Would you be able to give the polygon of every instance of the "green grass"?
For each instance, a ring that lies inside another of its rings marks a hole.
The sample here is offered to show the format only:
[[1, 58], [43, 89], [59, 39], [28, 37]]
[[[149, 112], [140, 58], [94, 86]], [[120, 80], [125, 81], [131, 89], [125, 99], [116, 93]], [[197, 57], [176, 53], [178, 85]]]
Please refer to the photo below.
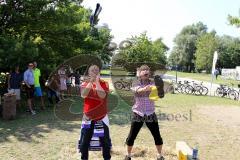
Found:
[[128, 74], [129, 73], [125, 70], [121, 68], [113, 68], [111, 69], [107, 69], [101, 70], [101, 74], [104, 75], [110, 75], [110, 73], [114, 76], [127, 76]]
[[[17, 119], [10, 121], [4, 121], [0, 118], [0, 160], [9, 160], [14, 159], [23, 160], [27, 159], [32, 160], [56, 160], [54, 159], [64, 160], [68, 159], [70, 160], [79, 158], [79, 155], [76, 151], [76, 145], [79, 135], [81, 121], [80, 114], [71, 120], [63, 120], [56, 116], [56, 113], [53, 107], [49, 107], [47, 110], [38, 112], [34, 117], [23, 111], [18, 113]], [[160, 123], [162, 136], [164, 137], [164, 153], [167, 159], [172, 160], [176, 159], [175, 153], [172, 151], [175, 147], [176, 140], [185, 140], [192, 144], [197, 140], [199, 130], [203, 130], [199, 125], [201, 124], [207, 127], [214, 122], [208, 121], [198, 123], [198, 119], [195, 117], [197, 112], [195, 109], [199, 106], [224, 106], [222, 107], [240, 106], [239, 102], [223, 98], [202, 96], [198, 96], [175, 94], [168, 94], [163, 98], [156, 102], [156, 112], [177, 113], [188, 113], [190, 108], [193, 112], [193, 122], [175, 122], [161, 121]], [[110, 131], [113, 144], [113, 151], [112, 155], [114, 160], [123, 159], [125, 152], [124, 142], [129, 131], [130, 124], [131, 106], [128, 105], [114, 94], [110, 96], [110, 106], [112, 110], [109, 116], [110, 118]], [[144, 127], [139, 134], [135, 144], [135, 153], [139, 152], [139, 156], [133, 158], [137, 160], [146, 159], [150, 160], [155, 159], [156, 154], [152, 137], [146, 127]], [[82, 111], [82, 99], [78, 98], [73, 98], [71, 107], [71, 111], [78, 113]], [[101, 159], [101, 152], [90, 152], [90, 159]], [[186, 130], [181, 130], [182, 126], [188, 129], [194, 128], [186, 133]], [[57, 108], [57, 111], [63, 111], [64, 105]], [[216, 146], [209, 149], [211, 152], [218, 144], [216, 142]], [[64, 106], [69, 108], [69, 103]], [[200, 151], [204, 154], [204, 148]], [[63, 114], [63, 118], [68, 117]], [[206, 129], [207, 132], [212, 129]]]
[[166, 94], [166, 97], [157, 101], [156, 105], [161, 106], [170, 107], [168, 106], [182, 107], [187, 106], [185, 107], [190, 107], [198, 105], [204, 105], [221, 106], [232, 106], [237, 105], [235, 106], [240, 106], [240, 105], [239, 101], [235, 101], [230, 99], [224, 98], [215, 97], [203, 96], [188, 95], [180, 94]]
[[104, 69], [102, 70], [101, 70], [100, 74], [103, 75], [110, 75], [110, 70], [108, 69]]
[[[211, 82], [212, 81], [212, 77], [211, 74], [199, 73], [191, 73], [181, 72], [177, 72], [177, 76], [181, 78], [187, 78], [196, 80], [201, 81]], [[232, 80], [226, 80], [221, 78], [221, 76], [218, 76], [218, 77], [217, 81], [214, 76], [213, 83], [220, 84], [232, 85], [230, 84], [233, 83], [236, 88], [239, 83], [240, 85], [240, 81]], [[167, 74], [171, 75], [176, 76], [176, 72], [174, 71], [169, 71], [165, 74]]]

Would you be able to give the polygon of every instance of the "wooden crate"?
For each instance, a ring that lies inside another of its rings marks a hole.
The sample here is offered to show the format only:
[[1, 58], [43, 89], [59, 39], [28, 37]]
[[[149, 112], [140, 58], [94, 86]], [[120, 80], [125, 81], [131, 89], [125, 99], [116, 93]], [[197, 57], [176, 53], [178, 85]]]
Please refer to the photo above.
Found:
[[11, 93], [12, 94], [7, 93], [5, 95], [4, 93], [3, 102], [3, 106], [2, 110], [3, 108], [2, 113], [3, 119], [8, 120], [14, 119], [16, 116], [16, 95]]

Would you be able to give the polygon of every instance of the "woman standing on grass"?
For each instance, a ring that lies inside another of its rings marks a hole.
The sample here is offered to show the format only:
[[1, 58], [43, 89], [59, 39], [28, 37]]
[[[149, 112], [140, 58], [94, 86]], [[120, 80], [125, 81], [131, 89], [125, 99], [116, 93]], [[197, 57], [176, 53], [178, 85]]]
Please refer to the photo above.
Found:
[[82, 125], [81, 134], [79, 142], [79, 150], [81, 153], [81, 159], [87, 160], [88, 158], [88, 153], [90, 145], [90, 142], [94, 132], [94, 128], [95, 124], [100, 122], [102, 124], [103, 128], [103, 136], [100, 137], [100, 141], [102, 148], [102, 152], [104, 160], [111, 160], [110, 149], [111, 144], [110, 140], [109, 131], [109, 127], [108, 129], [109, 122], [107, 114], [108, 109], [107, 108], [107, 98], [109, 90], [109, 88], [108, 83], [100, 79], [100, 70], [98, 66], [96, 65], [91, 65], [88, 70], [88, 75], [86, 80], [81, 85], [81, 95], [84, 99], [84, 103]]
[[134, 93], [134, 97], [135, 103], [132, 108], [133, 114], [130, 132], [126, 140], [127, 148], [127, 154], [125, 158], [125, 160], [131, 160], [131, 153], [134, 143], [135, 140], [139, 132], [142, 127], [144, 122], [145, 122], [152, 135], [154, 139], [157, 150], [158, 151], [157, 160], [164, 160], [164, 158], [162, 155], [162, 148], [163, 142], [162, 138], [160, 134], [157, 116], [156, 117], [155, 110], [154, 101], [150, 100], [149, 97], [151, 91], [151, 87], [155, 85], [149, 78], [150, 76], [150, 68], [146, 65], [142, 65], [138, 70], [139, 80], [131, 89]]

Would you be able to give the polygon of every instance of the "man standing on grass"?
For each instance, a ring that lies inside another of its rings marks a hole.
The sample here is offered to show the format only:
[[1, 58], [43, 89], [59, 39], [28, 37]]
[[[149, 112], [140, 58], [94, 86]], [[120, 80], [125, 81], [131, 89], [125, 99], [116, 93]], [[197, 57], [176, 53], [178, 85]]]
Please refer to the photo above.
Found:
[[152, 87], [156, 84], [148, 78], [150, 78], [150, 68], [146, 65], [142, 65], [138, 70], [139, 80], [131, 89], [134, 94], [134, 97], [135, 103], [132, 108], [133, 113], [131, 114], [133, 115], [129, 134], [126, 140], [127, 148], [127, 154], [125, 158], [125, 160], [131, 160], [131, 154], [134, 143], [135, 140], [138, 134], [144, 123], [146, 123], [146, 125], [150, 131], [154, 139], [155, 145], [158, 153], [157, 158], [157, 160], [164, 160], [164, 158], [162, 155], [162, 148], [163, 142], [162, 138], [160, 134], [158, 120], [155, 111], [154, 101], [152, 101], [149, 97], [151, 90]]
[[32, 106], [32, 102], [34, 95], [34, 82], [33, 67], [34, 67], [33, 63], [29, 63], [28, 65], [28, 69], [24, 72], [24, 81], [26, 85], [27, 101], [29, 109], [33, 116], [34, 115], [37, 113], [33, 110]]
[[41, 73], [40, 69], [37, 68], [37, 62], [35, 61], [33, 62], [34, 66], [33, 70], [34, 78], [34, 82], [35, 94], [38, 98], [39, 96], [41, 100], [41, 109], [44, 110], [45, 108], [43, 96], [41, 88], [39, 78], [40, 80]]
[[17, 101], [16, 100], [17, 104], [16, 102], [18, 109], [20, 106], [21, 95], [20, 92], [21, 83], [23, 80], [23, 76], [19, 71], [19, 66], [16, 66], [15, 68], [15, 72], [11, 73], [10, 74], [8, 78], [8, 92], [11, 93], [15, 93], [16, 95], [16, 99]]

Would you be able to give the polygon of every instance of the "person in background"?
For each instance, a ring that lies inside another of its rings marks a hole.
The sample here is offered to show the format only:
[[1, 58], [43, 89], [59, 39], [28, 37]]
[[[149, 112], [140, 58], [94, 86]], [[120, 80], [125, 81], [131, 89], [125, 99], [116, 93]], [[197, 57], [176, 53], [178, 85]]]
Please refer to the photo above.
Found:
[[214, 74], [216, 78], [216, 80], [217, 80], [219, 73], [219, 69], [217, 67], [214, 72]]
[[75, 71], [74, 75], [75, 79], [75, 83], [76, 93], [80, 95], [81, 94], [80, 85], [80, 77], [81, 79], [79, 72], [80, 71]]
[[154, 139], [155, 145], [158, 153], [157, 158], [157, 160], [164, 160], [164, 158], [162, 155], [162, 148], [163, 142], [162, 138], [160, 134], [157, 116], [156, 117], [155, 110], [154, 101], [150, 100], [149, 96], [151, 91], [151, 87], [155, 86], [154, 82], [149, 79], [150, 77], [150, 69], [147, 65], [143, 65], [136, 71], [138, 72], [139, 80], [135, 83], [131, 89], [134, 94], [134, 98], [135, 102], [132, 108], [133, 115], [132, 118], [131, 126], [129, 134], [126, 140], [127, 148], [127, 155], [125, 156], [125, 160], [131, 160], [131, 154], [134, 143], [135, 140], [138, 134], [144, 123], [146, 123], [146, 125], [150, 131]]
[[72, 82], [72, 74], [70, 73], [67, 77], [66, 81], [67, 89], [67, 95], [70, 96], [71, 96], [71, 92]]
[[35, 61], [33, 62], [34, 66], [33, 71], [34, 77], [34, 81], [35, 93], [36, 97], [40, 97], [41, 103], [41, 109], [44, 110], [45, 108], [44, 100], [41, 88], [40, 81], [39, 81], [41, 76], [41, 72], [39, 68], [37, 68], [37, 62]]
[[8, 92], [11, 93], [15, 93], [16, 95], [16, 103], [18, 108], [20, 107], [21, 93], [20, 89], [21, 87], [21, 83], [23, 80], [23, 76], [19, 71], [19, 66], [16, 66], [15, 69], [15, 71], [9, 74], [8, 81]]
[[57, 103], [59, 102], [59, 98], [58, 94], [60, 87], [60, 82], [59, 78], [57, 74], [55, 74], [51, 76], [49, 80], [47, 85], [48, 89], [48, 102], [49, 100], [50, 104], [53, 104], [53, 99], [51, 98], [55, 97], [56, 104]]
[[34, 115], [37, 113], [33, 110], [32, 105], [33, 107], [32, 103], [34, 96], [34, 80], [33, 67], [34, 67], [33, 63], [29, 63], [28, 65], [28, 69], [24, 72], [24, 81], [26, 85], [27, 101], [29, 109], [33, 116]]
[[58, 71], [58, 74], [60, 82], [60, 100], [64, 99], [64, 92], [67, 91], [67, 87], [66, 82], [67, 77], [65, 67], [62, 65]]

